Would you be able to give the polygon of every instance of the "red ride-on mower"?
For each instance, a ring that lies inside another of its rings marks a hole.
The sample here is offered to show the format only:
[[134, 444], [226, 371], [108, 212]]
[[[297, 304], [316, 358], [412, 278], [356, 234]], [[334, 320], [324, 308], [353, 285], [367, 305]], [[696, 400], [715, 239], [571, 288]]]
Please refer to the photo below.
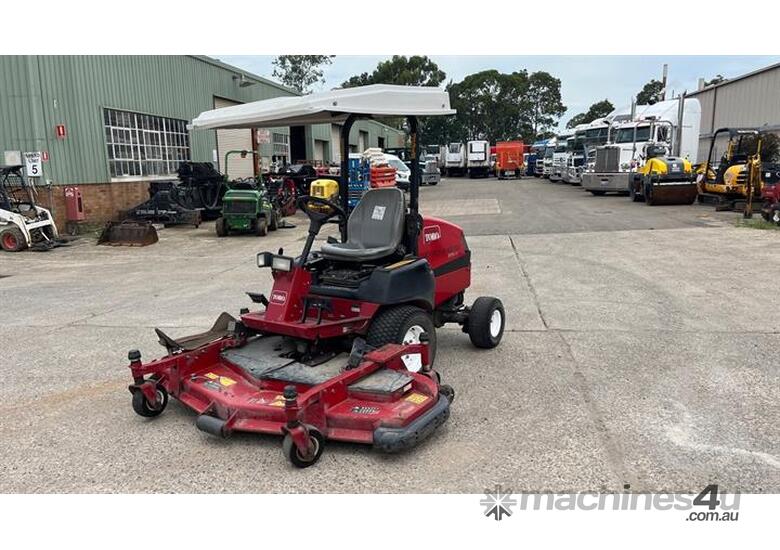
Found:
[[[432, 368], [436, 349], [436, 327], [458, 322], [476, 347], [494, 348], [502, 338], [505, 322], [504, 309], [499, 299], [480, 296], [471, 307], [464, 305], [464, 292], [470, 283], [470, 254], [462, 229], [444, 220], [420, 216], [418, 209], [420, 173], [417, 157], [417, 117], [452, 114], [447, 93], [435, 88], [375, 85], [291, 98], [277, 98], [203, 113], [192, 122], [193, 129], [274, 127], [326, 123], [342, 123], [340, 204], [311, 195], [298, 198], [298, 205], [310, 218], [308, 237], [299, 257], [286, 256], [282, 250], [257, 254], [258, 267], [271, 269], [274, 282], [270, 294], [247, 293], [262, 309], [255, 311], [243, 310], [239, 321], [223, 313], [209, 332], [177, 340], [156, 331], [169, 356], [143, 365], [137, 351], [131, 352], [133, 409], [142, 416], [157, 416], [166, 406], [169, 393], [198, 413], [197, 428], [223, 437], [236, 430], [284, 435], [284, 453], [296, 466], [305, 467], [318, 460], [326, 439], [368, 443], [388, 453], [412, 446], [447, 420], [454, 393]], [[412, 171], [408, 206], [403, 192], [394, 187], [369, 190], [348, 217], [349, 130], [358, 118], [407, 116], [411, 133]], [[313, 250], [319, 231], [328, 223], [338, 224], [340, 239], [329, 237], [319, 250]]]

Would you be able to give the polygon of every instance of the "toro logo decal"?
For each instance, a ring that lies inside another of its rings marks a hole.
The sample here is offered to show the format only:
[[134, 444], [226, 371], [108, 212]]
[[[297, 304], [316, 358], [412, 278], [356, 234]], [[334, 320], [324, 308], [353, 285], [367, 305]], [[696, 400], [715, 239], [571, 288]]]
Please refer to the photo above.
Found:
[[282, 305], [286, 303], [287, 295], [287, 291], [273, 291], [271, 295], [271, 302]]
[[424, 238], [424, 242], [427, 243], [433, 242], [441, 239], [441, 233], [440, 228], [437, 224], [433, 226], [429, 226], [424, 228], [424, 232], [423, 234]]

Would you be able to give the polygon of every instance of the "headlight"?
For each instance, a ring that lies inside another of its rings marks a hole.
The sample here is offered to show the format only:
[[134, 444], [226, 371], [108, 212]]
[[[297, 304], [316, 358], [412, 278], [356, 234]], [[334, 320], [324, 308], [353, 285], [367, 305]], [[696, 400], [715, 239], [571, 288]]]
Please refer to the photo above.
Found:
[[257, 253], [257, 264], [259, 268], [270, 267], [274, 270], [288, 272], [292, 270], [293, 260], [292, 258], [283, 256], [275, 255], [269, 252]]

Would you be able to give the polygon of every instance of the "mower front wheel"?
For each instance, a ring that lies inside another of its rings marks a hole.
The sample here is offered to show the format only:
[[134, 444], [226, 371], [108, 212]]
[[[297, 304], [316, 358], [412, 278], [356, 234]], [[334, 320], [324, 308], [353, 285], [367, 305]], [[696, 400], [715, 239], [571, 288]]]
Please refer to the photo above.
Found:
[[285, 457], [295, 466], [299, 468], [306, 468], [316, 463], [320, 458], [324, 449], [325, 440], [323, 435], [315, 428], [311, 426], [307, 426], [310, 441], [313, 451], [309, 458], [302, 456], [299, 450], [294, 443], [291, 434], [284, 435], [283, 444], [283, 452]]
[[134, 411], [140, 416], [149, 418], [158, 416], [163, 412], [167, 405], [168, 401], [168, 391], [161, 385], [156, 385], [156, 392], [159, 403], [157, 407], [151, 406], [143, 392], [139, 389], [133, 392], [132, 399], [132, 406]]
[[470, 310], [467, 323], [467, 332], [474, 346], [488, 349], [496, 347], [500, 343], [505, 327], [505, 312], [502, 303], [499, 299], [492, 297], [479, 297], [475, 301]]
[[[389, 343], [402, 344], [415, 344], [420, 343], [420, 336], [423, 332], [428, 334], [429, 363], [433, 365], [436, 352], [436, 335], [432, 317], [424, 310], [416, 306], [404, 305], [390, 308], [383, 311], [373, 320], [366, 337], [367, 342], [371, 347], [377, 348]], [[413, 372], [419, 371], [422, 366], [419, 362], [419, 357], [410, 355], [402, 357], [408, 369]]]

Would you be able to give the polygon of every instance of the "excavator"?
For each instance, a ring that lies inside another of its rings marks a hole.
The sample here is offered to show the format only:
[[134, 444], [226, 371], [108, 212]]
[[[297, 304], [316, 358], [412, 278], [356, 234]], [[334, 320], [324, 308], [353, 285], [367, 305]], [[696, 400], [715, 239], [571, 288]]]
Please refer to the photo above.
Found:
[[[761, 199], [762, 185], [761, 171], [762, 165], [761, 155], [762, 137], [758, 129], [752, 128], [721, 128], [712, 134], [707, 161], [697, 168], [698, 199], [700, 203], [713, 203], [719, 211], [731, 210], [742, 211], [744, 218], [752, 218], [753, 202], [760, 203]], [[723, 134], [728, 134], [728, 145], [716, 168], [712, 163], [712, 156], [717, 137]]]

